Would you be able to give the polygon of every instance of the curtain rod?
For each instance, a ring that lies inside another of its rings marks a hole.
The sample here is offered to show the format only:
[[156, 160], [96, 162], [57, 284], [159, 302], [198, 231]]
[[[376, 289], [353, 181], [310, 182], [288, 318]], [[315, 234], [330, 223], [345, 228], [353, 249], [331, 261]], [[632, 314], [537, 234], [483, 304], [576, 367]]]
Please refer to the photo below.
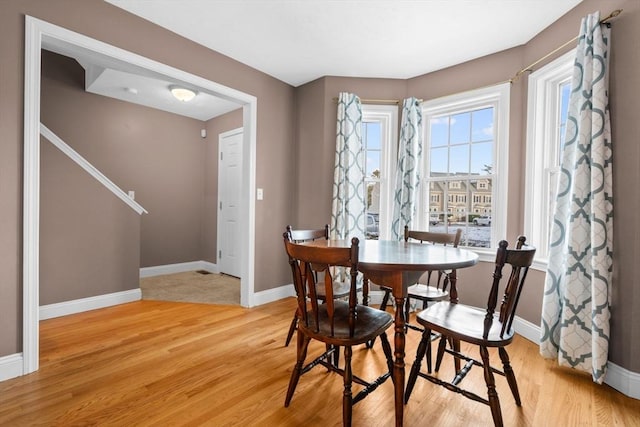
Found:
[[[401, 101], [401, 100], [379, 99], [360, 99], [361, 103], [364, 104], [378, 104], [385, 105], [383, 104], [390, 105], [399, 105]], [[337, 97], [332, 98], [332, 99], [334, 103], [338, 103], [339, 98]], [[423, 101], [422, 99], [418, 99], [418, 102], [422, 103]]]
[[[579, 36], [576, 36], [562, 45], [552, 51], [534, 62], [526, 67], [518, 71], [512, 78], [508, 80], [510, 83], [514, 83], [516, 81], [526, 72], [531, 72], [536, 71], [532, 68], [534, 67], [551, 56], [555, 54], [574, 42], [578, 40]], [[600, 21], [600, 24], [608, 24], [610, 20], [618, 16], [622, 13], [622, 9], [617, 9], [612, 12], [606, 17]]]
[[[562, 45], [535, 61], [526, 67], [520, 70], [511, 78], [507, 80], [486, 86], [487, 87], [507, 83], [514, 83], [526, 72], [534, 72], [533, 67], [537, 65], [563, 49], [578, 40], [579, 36], [576, 36]], [[361, 103], [366, 104], [376, 104], [399, 105], [401, 101], [399, 100], [371, 99], [361, 99]], [[618, 9], [613, 11], [606, 17], [600, 20], [600, 24], [608, 24], [610, 20], [617, 17], [622, 13], [623, 9]], [[332, 102], [337, 103], [339, 99], [338, 97], [334, 97]], [[418, 102], [422, 103], [423, 99], [418, 99]]]

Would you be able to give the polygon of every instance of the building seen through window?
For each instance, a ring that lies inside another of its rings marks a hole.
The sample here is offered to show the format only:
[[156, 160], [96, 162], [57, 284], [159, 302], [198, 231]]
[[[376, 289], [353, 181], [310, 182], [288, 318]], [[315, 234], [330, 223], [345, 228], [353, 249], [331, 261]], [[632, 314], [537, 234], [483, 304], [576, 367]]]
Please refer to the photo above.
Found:
[[393, 190], [393, 181], [395, 172], [397, 153], [398, 111], [397, 105], [385, 105], [363, 104], [362, 109], [363, 116], [361, 133], [365, 160], [365, 176], [364, 180], [365, 188], [365, 238], [370, 239], [389, 239]]
[[[504, 84], [445, 97], [423, 103], [424, 142], [420, 189], [416, 202], [416, 216], [409, 226], [414, 229], [453, 232], [458, 228], [463, 228], [461, 245], [479, 248], [493, 248], [506, 232], [504, 209], [506, 201], [507, 154], [508, 140], [509, 84]], [[365, 223], [367, 239], [390, 239], [398, 144], [398, 105], [363, 105], [362, 137], [365, 160]]]
[[428, 117], [427, 131], [428, 173], [425, 178], [429, 202], [428, 207], [429, 227], [431, 231], [447, 232], [451, 229], [463, 228], [462, 245], [476, 247], [491, 247], [492, 186], [494, 165], [494, 106], [463, 111], [458, 111], [453, 114]]

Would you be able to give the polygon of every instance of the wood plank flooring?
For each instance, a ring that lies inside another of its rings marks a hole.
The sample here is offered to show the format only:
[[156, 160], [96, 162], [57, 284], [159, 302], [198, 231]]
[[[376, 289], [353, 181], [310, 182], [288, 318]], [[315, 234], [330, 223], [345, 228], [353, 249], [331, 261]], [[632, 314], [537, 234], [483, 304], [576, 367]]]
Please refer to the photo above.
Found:
[[[300, 426], [341, 425], [342, 378], [319, 367], [302, 377], [289, 408], [283, 406], [289, 376], [295, 360], [295, 345], [284, 347], [284, 340], [296, 302], [291, 298], [251, 309], [229, 306], [151, 301], [140, 301], [41, 322], [41, 352], [40, 371], [0, 383], [0, 425], [5, 426]], [[557, 366], [539, 356], [537, 345], [518, 337], [510, 347], [512, 364], [517, 375], [523, 406], [515, 406], [504, 377], [497, 378], [505, 426], [640, 426], [640, 401], [629, 398], [609, 387], [593, 384], [589, 377]], [[413, 394], [405, 409], [405, 426], [492, 426], [489, 408], [419, 379]], [[394, 425], [393, 385], [388, 381], [354, 408], [354, 426]], [[384, 369], [384, 358], [378, 340], [373, 350], [354, 348], [354, 372], [371, 379]], [[481, 369], [476, 368], [464, 382], [480, 393], [485, 392]], [[413, 362], [419, 334], [409, 331], [407, 346], [407, 363]], [[452, 364], [443, 364], [441, 374], [450, 375]], [[315, 346], [309, 353], [319, 352], [321, 347]]]

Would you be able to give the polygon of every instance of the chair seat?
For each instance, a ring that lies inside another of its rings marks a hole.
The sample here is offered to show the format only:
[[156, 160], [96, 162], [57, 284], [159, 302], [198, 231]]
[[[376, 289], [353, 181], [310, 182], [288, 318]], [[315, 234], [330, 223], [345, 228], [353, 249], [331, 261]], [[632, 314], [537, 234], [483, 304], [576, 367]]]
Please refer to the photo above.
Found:
[[349, 306], [347, 302], [338, 300], [334, 302], [335, 313], [333, 337], [330, 330], [331, 326], [327, 313], [327, 306], [324, 304], [318, 306], [318, 313], [320, 330], [316, 333], [315, 321], [313, 313], [309, 312], [309, 325], [307, 326], [301, 318], [298, 325], [298, 329], [303, 329], [305, 334], [312, 338], [328, 344], [339, 346], [351, 346], [365, 343], [373, 339], [378, 336], [393, 324], [393, 318], [389, 313], [370, 307], [362, 305], [356, 305], [357, 319], [353, 336], [349, 336], [349, 331], [348, 314]]
[[416, 284], [408, 287], [408, 297], [416, 299], [432, 301], [438, 301], [447, 299], [449, 295], [447, 291], [431, 286], [423, 284]]
[[494, 314], [493, 321], [487, 337], [483, 337], [486, 310], [466, 305], [453, 303], [447, 301], [433, 304], [426, 309], [417, 314], [416, 318], [419, 323], [427, 329], [439, 332], [446, 336], [457, 338], [470, 343], [491, 347], [501, 347], [507, 345], [512, 341], [514, 333], [513, 328], [500, 336], [502, 325], [498, 318], [499, 314]]

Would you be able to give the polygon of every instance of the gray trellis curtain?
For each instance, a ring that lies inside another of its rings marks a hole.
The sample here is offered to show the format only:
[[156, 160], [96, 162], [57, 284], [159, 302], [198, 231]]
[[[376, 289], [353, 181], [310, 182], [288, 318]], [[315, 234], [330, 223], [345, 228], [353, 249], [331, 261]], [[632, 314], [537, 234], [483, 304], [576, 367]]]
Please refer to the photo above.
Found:
[[416, 203], [420, 182], [420, 166], [422, 155], [423, 140], [422, 129], [422, 111], [419, 100], [415, 98], [408, 98], [403, 102], [399, 148], [396, 175], [396, 185], [393, 203], [392, 240], [401, 240], [404, 235], [404, 226], [412, 222], [416, 209]]
[[600, 24], [599, 11], [582, 19], [573, 75], [564, 148], [550, 243], [549, 259], [543, 300], [540, 351], [545, 358], [557, 358], [559, 364], [591, 373], [594, 382], [603, 383], [606, 372], [609, 338], [610, 303], [611, 299], [613, 206], [612, 195], [612, 146], [609, 121], [608, 88], [610, 28]]
[[362, 121], [362, 112], [360, 99], [355, 94], [339, 93], [337, 112], [337, 130], [332, 203], [332, 213], [330, 227], [331, 238], [348, 239], [356, 236], [364, 243], [365, 231], [365, 223], [364, 152], [361, 133]]

